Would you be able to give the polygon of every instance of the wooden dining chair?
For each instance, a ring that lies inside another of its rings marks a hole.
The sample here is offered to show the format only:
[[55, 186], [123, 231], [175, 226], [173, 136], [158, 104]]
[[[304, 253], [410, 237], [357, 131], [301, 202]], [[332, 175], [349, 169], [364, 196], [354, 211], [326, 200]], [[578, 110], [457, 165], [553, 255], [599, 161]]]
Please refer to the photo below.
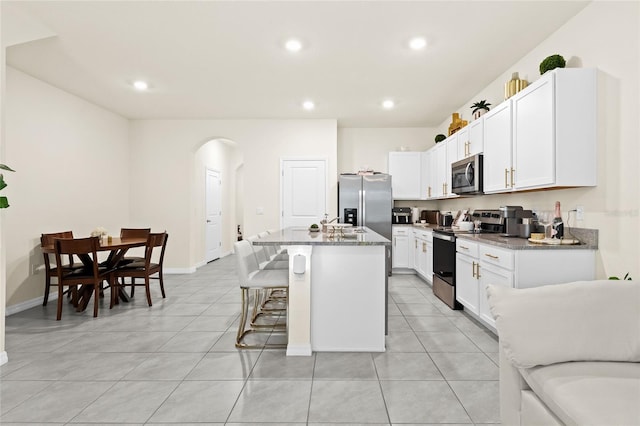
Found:
[[[152, 306], [152, 302], [149, 283], [151, 279], [157, 279], [159, 280], [162, 297], [166, 297], [164, 288], [163, 277], [163, 263], [166, 246], [168, 238], [168, 234], [165, 232], [161, 233], [149, 233], [145, 250], [145, 256], [143, 262], [137, 261], [126, 264], [117, 268], [114, 272], [115, 282], [119, 277], [122, 281], [115, 285], [124, 285], [124, 278], [131, 278], [131, 296], [133, 297], [136, 286], [145, 286], [147, 301], [149, 306]], [[160, 247], [160, 255], [157, 263], [153, 263], [153, 252]], [[135, 282], [135, 278], [143, 278], [145, 282], [139, 284]]]
[[[57, 320], [60, 320], [62, 313], [63, 287], [71, 287], [73, 296], [72, 300], [75, 307], [81, 302], [86, 303], [88, 299], [93, 293], [94, 301], [94, 308], [93, 317], [97, 317], [98, 313], [99, 297], [99, 293], [102, 281], [106, 280], [112, 284], [112, 271], [99, 265], [97, 253], [99, 245], [99, 237], [88, 237], [90, 238], [70, 239], [55, 239], [54, 243], [55, 247], [55, 251], [58, 293], [57, 314]], [[91, 262], [83, 261], [85, 267], [71, 270], [64, 267], [61, 259], [66, 255], [82, 257], [88, 258]], [[78, 286], [82, 286], [82, 295], [78, 294]], [[80, 297], [85, 298], [85, 300], [79, 300]]]
[[[151, 232], [151, 228], [121, 228], [120, 235], [120, 239], [133, 238], [142, 238], [146, 239]], [[144, 262], [144, 257], [138, 256], [125, 256], [122, 260], [120, 264], [122, 265], [136, 261]]]
[[[43, 250], [43, 254], [45, 270], [45, 288], [44, 293], [43, 306], [47, 305], [48, 301], [52, 278], [57, 276], [57, 266], [53, 260], [52, 262], [52, 257], [55, 258], [54, 254]], [[60, 238], [73, 239], [73, 231], [62, 231], [64, 232], [41, 234], [41, 248], [49, 247], [53, 247], [56, 238]], [[74, 257], [70, 254], [68, 257], [68, 263], [62, 264], [63, 268], [70, 270], [84, 267], [80, 261], [74, 262]]]

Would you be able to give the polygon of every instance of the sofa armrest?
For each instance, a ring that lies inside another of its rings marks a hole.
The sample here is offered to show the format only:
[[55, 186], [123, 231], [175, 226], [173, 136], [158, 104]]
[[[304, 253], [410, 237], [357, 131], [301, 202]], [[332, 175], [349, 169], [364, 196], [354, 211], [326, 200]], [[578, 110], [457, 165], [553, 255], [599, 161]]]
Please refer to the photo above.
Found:
[[520, 425], [521, 407], [521, 391], [530, 389], [517, 368], [511, 363], [506, 355], [502, 345], [500, 345], [499, 354], [500, 394], [500, 410], [501, 420], [503, 425]]

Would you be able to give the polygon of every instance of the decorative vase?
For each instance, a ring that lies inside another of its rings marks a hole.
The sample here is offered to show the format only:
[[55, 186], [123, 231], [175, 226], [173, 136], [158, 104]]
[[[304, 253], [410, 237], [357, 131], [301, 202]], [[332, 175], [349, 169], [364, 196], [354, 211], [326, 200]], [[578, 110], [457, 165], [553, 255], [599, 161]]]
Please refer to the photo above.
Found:
[[452, 113], [452, 122], [449, 127], [449, 136], [450, 136], [468, 124], [468, 121], [464, 120], [461, 119], [459, 113]]
[[505, 100], [509, 99], [509, 98], [528, 86], [528, 80], [523, 80], [519, 78], [518, 72], [512, 73], [512, 79], [505, 83]]
[[479, 109], [473, 113], [473, 118], [477, 120], [478, 119], [488, 111], [484, 109]]

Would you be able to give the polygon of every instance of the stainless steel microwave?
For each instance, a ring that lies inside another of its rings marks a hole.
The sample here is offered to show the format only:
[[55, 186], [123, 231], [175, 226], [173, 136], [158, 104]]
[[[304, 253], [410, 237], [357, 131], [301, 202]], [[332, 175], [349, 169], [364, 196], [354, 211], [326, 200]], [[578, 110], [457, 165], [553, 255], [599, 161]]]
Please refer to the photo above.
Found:
[[452, 192], [459, 195], [473, 195], [482, 194], [483, 190], [483, 154], [477, 154], [458, 161], [451, 164], [452, 181]]

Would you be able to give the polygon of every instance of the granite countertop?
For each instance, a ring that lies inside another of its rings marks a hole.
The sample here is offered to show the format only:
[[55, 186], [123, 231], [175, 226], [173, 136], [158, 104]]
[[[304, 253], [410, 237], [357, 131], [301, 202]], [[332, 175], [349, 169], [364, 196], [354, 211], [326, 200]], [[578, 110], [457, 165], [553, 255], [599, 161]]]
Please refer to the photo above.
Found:
[[498, 234], [456, 234], [457, 238], [469, 240], [481, 243], [512, 250], [594, 250], [598, 249], [598, 231], [589, 229], [577, 228], [571, 228], [570, 233], [582, 242], [579, 244], [564, 244], [554, 245], [534, 243], [529, 242], [528, 239], [516, 237], [505, 237]]
[[255, 245], [270, 245], [274, 244], [281, 245], [314, 245], [337, 246], [363, 246], [390, 245], [391, 241], [367, 227], [356, 228], [365, 232], [353, 232], [353, 230], [345, 231], [345, 237], [336, 236], [332, 237], [328, 233], [316, 232], [311, 232], [306, 228], [297, 228], [293, 227], [284, 229], [257, 240], [252, 243]]

